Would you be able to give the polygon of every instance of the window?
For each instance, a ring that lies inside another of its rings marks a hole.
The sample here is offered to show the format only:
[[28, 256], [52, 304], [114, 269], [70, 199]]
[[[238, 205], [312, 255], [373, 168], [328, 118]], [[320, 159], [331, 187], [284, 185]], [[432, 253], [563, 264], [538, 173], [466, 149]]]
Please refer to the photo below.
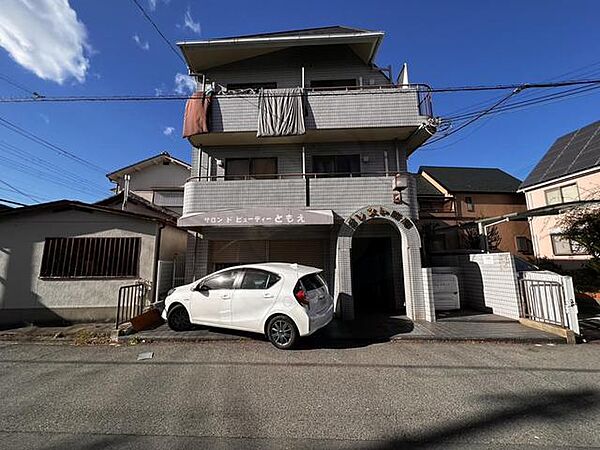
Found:
[[554, 234], [550, 236], [552, 241], [553, 252], [555, 256], [580, 255], [586, 255], [585, 249], [581, 247], [578, 243], [572, 240], [566, 238], [560, 234]]
[[352, 87], [357, 86], [356, 79], [329, 79], [327, 80], [311, 80], [310, 85], [311, 88], [335, 88], [348, 87]]
[[202, 286], [206, 287], [210, 290], [229, 289], [233, 289], [234, 284], [237, 277], [239, 273], [239, 270], [232, 270], [228, 271], [222, 272], [202, 282]]
[[254, 179], [274, 179], [277, 172], [277, 158], [227, 158], [225, 166], [225, 176], [227, 180]]
[[136, 237], [126, 238], [46, 238], [44, 246], [40, 276], [51, 278], [114, 278], [137, 277], [139, 268], [140, 238]]
[[329, 176], [334, 177], [339, 177], [360, 176], [360, 155], [342, 155], [320, 156], [314, 155], [312, 158], [313, 171], [323, 177]]
[[545, 191], [546, 203], [547, 205], [551, 205], [577, 201], [579, 200], [579, 194], [577, 184], [573, 184], [567, 185], [561, 187], [550, 189]]
[[277, 82], [255, 82], [253, 83], [227, 83], [227, 90], [240, 90], [251, 89], [255, 90], [264, 89], [277, 89]]
[[465, 197], [465, 200], [467, 211], [472, 212], [475, 210], [474, 203], [472, 197]]
[[310, 274], [305, 276], [301, 278], [302, 285], [303, 285], [305, 290], [308, 291], [319, 289], [324, 287], [325, 283], [319, 274], [313, 273], [315, 274]]
[[280, 280], [279, 276], [270, 272], [254, 269], [246, 269], [243, 280], [241, 284], [240, 289], [268, 289]]
[[528, 255], [533, 253], [533, 250], [532, 241], [528, 238], [524, 236], [517, 236], [516, 239], [517, 250], [519, 253], [526, 254]]

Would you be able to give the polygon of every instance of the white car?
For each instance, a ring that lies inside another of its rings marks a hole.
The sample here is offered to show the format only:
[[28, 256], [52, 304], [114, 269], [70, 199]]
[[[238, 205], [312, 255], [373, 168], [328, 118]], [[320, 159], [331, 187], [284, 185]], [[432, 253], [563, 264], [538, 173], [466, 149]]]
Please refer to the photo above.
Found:
[[265, 263], [236, 266], [218, 271], [192, 283], [172, 289], [167, 295], [162, 316], [173, 330], [182, 331], [190, 328], [191, 324], [219, 327], [265, 334], [276, 347], [286, 349], [293, 347], [299, 336], [308, 336], [329, 323], [333, 317], [333, 299], [321, 275], [322, 269], [287, 263]]

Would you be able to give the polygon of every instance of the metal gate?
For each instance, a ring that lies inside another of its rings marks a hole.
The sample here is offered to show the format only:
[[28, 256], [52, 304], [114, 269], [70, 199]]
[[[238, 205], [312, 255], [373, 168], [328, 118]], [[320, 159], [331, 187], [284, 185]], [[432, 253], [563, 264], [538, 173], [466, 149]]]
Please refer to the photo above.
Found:
[[570, 329], [579, 335], [579, 327], [573, 286], [571, 277], [559, 275], [555, 273], [545, 271], [543, 272], [522, 272], [519, 282], [521, 299], [520, 310], [521, 317]]
[[118, 301], [115, 328], [118, 328], [120, 324], [130, 321], [132, 318], [142, 314], [143, 310], [146, 305], [146, 298], [148, 290], [148, 286], [144, 283], [135, 283], [137, 284], [128, 285], [120, 287]]

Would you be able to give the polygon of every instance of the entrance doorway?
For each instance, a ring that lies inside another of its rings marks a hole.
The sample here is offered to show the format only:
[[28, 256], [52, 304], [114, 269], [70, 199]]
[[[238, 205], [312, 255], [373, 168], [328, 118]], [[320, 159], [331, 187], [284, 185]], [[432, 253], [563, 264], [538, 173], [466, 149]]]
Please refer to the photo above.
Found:
[[357, 316], [366, 314], [379, 313], [396, 313], [396, 304], [394, 291], [392, 241], [391, 237], [354, 237], [352, 242], [351, 261], [352, 292], [355, 300], [355, 311]]

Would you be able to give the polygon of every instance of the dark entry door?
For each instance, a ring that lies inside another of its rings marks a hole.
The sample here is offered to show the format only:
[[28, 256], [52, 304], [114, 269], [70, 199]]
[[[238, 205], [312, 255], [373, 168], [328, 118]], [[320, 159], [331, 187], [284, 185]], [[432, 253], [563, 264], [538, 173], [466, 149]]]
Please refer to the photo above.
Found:
[[389, 313], [394, 312], [395, 306], [393, 276], [393, 266], [391, 244], [391, 237], [379, 237], [377, 238], [354, 238], [352, 245], [352, 281], [355, 310], [357, 314], [366, 313], [382, 312]]

